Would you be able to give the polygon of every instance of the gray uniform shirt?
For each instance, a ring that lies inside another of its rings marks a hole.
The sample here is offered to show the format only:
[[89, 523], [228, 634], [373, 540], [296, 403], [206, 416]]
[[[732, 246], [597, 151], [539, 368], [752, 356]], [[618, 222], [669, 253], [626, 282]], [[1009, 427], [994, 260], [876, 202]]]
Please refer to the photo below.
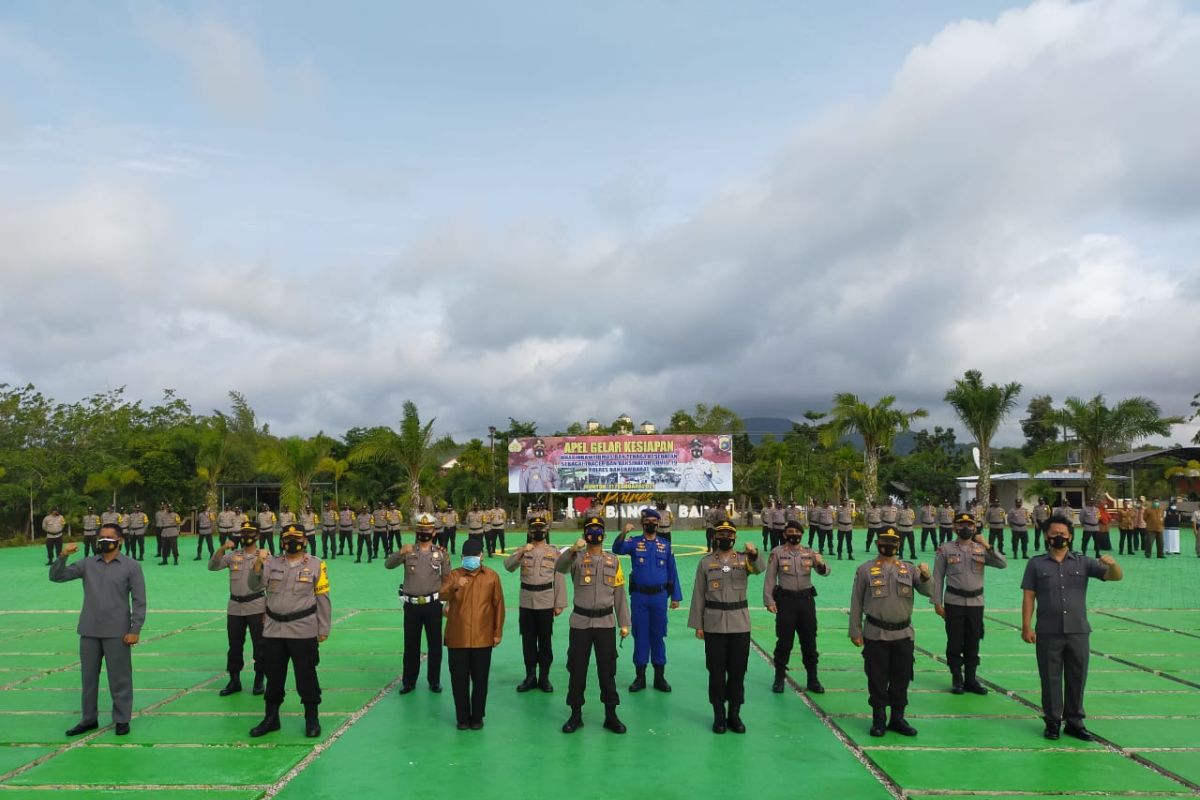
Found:
[[322, 532], [332, 534], [337, 530], [338, 524], [338, 512], [334, 509], [325, 509], [321, 515]]
[[223, 510], [217, 516], [217, 522], [219, 531], [223, 537], [231, 536], [238, 526], [239, 521], [237, 515], [231, 510]]
[[357, 514], [355, 518], [355, 527], [358, 534], [363, 535], [367, 534], [372, 530], [373, 518], [370, 513], [365, 511]]
[[856, 571], [852, 587], [849, 629], [850, 637], [886, 641], [915, 638], [911, 624], [901, 630], [884, 630], [864, 619], [865, 615], [889, 623], [900, 623], [911, 620], [915, 593], [930, 596], [931, 581], [922, 582], [917, 567], [909, 562], [878, 559], [861, 564]]
[[297, 619], [284, 622], [273, 619], [269, 613], [264, 617], [263, 637], [290, 639], [308, 639], [330, 635], [332, 611], [323, 561], [313, 555], [305, 554], [294, 562], [284, 555], [273, 556], [264, 563], [261, 573], [251, 570], [248, 579], [248, 589], [253, 592], [266, 587], [266, 609], [280, 615], [292, 614], [316, 606], [316, 612]]
[[780, 507], [777, 506], [771, 509], [770, 522], [770, 528], [774, 530], [783, 530], [786, 525], [786, 512]]
[[95, 536], [101, 523], [99, 516], [94, 514], [84, 515], [82, 522], [84, 536]]
[[241, 549], [223, 552], [217, 551], [209, 559], [207, 568], [211, 571], [230, 570], [229, 581], [230, 599], [227, 606], [227, 616], [251, 616], [264, 613], [266, 609], [266, 599], [262, 597], [246, 602], [234, 601], [231, 596], [245, 597], [256, 593], [260, 590], [251, 590], [249, 586], [249, 577], [252, 573], [252, 568], [257, 557], [257, 547], [254, 552], [249, 553]]
[[484, 525], [484, 515], [482, 511], [474, 510], [468, 512], [466, 518], [469, 532], [482, 532]]
[[200, 534], [212, 534], [215, 520], [215, 515], [210, 511], [206, 510], [197, 511], [197, 532]]
[[806, 547], [793, 548], [787, 545], [780, 545], [772, 550], [767, 560], [763, 591], [764, 606], [776, 606], [776, 601], [773, 595], [776, 586], [784, 590], [796, 592], [814, 588], [810, 575], [814, 571], [821, 575], [828, 575], [831, 569], [827, 563], [818, 566], [816, 562], [816, 551]]
[[61, 515], [51, 514], [45, 516], [42, 522], [42, 528], [48, 538], [59, 538], [63, 535], [63, 531], [65, 526], [65, 518]]
[[[544, 542], [533, 542], [533, 550], [526, 551], [524, 547], [520, 548], [506, 558], [504, 564], [506, 570], [512, 572], [520, 567], [520, 581], [522, 585], [519, 595], [519, 607], [537, 610], [566, 607], [567, 599], [565, 578], [555, 569], [559, 554], [557, 549]], [[525, 586], [543, 586], [550, 583], [549, 589], [530, 591]]]
[[837, 510], [836, 521], [839, 532], [850, 532], [853, 528], [853, 510], [848, 506], [839, 506]]
[[274, 534], [277, 518], [273, 512], [267, 511], [258, 513], [256, 518], [260, 534], [265, 535], [269, 535]]
[[989, 527], [994, 528], [1003, 528], [1006, 523], [1006, 516], [1004, 510], [999, 506], [988, 506], [986, 513], [986, 520]]
[[937, 509], [931, 505], [926, 505], [921, 508], [920, 521], [923, 528], [932, 528], [936, 526], [937, 522]]
[[1080, 523], [1084, 531], [1093, 533], [1098, 532], [1099, 526], [1099, 509], [1093, 505], [1086, 505], [1080, 511]]
[[806, 517], [809, 527], [816, 527], [818, 524], [820, 513], [820, 507], [816, 506], [812, 506], [806, 509]]
[[876, 528], [881, 525], [882, 519], [880, 509], [876, 508], [868, 508], [865, 512], [865, 519], [866, 523], [869, 528]]
[[659, 533], [671, 533], [674, 521], [674, 514], [668, 509], [659, 510], [660, 517], [657, 529]]
[[1015, 532], [1026, 532], [1030, 519], [1028, 511], [1024, 506], [1019, 507], [1014, 507], [1008, 514], [1008, 518], [1011, 529]]
[[[688, 627], [710, 633], [748, 633], [750, 629], [750, 616], [747, 603], [749, 574], [762, 572], [763, 555], [756, 550], [752, 558], [744, 553], [731, 551], [709, 553], [701, 558], [697, 568], [689, 612]], [[744, 606], [736, 609], [712, 608], [713, 603], [730, 603]]]
[[443, 579], [451, 570], [447, 550], [431, 543], [428, 548], [416, 545], [408, 552], [397, 551], [388, 556], [385, 562], [385, 568], [392, 569], [403, 564], [404, 570], [403, 582], [401, 587], [405, 596], [424, 597], [439, 592]]
[[1047, 553], [1030, 558], [1021, 583], [1022, 590], [1033, 590], [1036, 594], [1036, 618], [1035, 633], [1040, 634], [1065, 634], [1088, 633], [1092, 630], [1086, 616], [1086, 596], [1089, 578], [1105, 578], [1108, 568], [1104, 563], [1078, 552], [1069, 552], [1061, 563], [1056, 561]]
[[180, 517], [172, 511], [162, 512], [161, 521], [159, 525], [159, 536], [165, 538], [174, 538], [179, 536]]
[[[614, 609], [618, 627], [629, 628], [631, 620], [624, 578], [618, 557], [606, 552], [595, 554], [567, 549], [557, 559], [555, 567], [557, 572], [571, 575], [574, 607], [591, 610]], [[569, 628], [614, 628], [614, 617], [611, 613], [598, 617], [585, 616], [572, 611], [569, 620]]]
[[889, 505], [881, 508], [880, 514], [881, 516], [881, 521], [884, 525], [893, 526], [896, 524], [898, 516], [898, 509], [894, 506]]
[[76, 632], [82, 636], [98, 638], [119, 638], [130, 633], [139, 634], [144, 624], [147, 610], [145, 584], [140, 564], [135, 560], [119, 553], [108, 563], [99, 554], [68, 564], [66, 556], [61, 556], [52, 563], [49, 569], [49, 580], [59, 583], [80, 579], [84, 582], [84, 600]]
[[100, 520], [102, 524], [121, 524], [121, 517], [116, 511], [105, 511], [100, 516]]
[[967, 592], [983, 591], [984, 585], [984, 567], [988, 566], [1002, 569], [1008, 566], [1004, 556], [994, 549], [990, 549], [972, 540], [964, 543], [960, 541], [948, 541], [937, 548], [932, 579], [932, 591], [931, 598], [934, 605], [984, 606], [983, 594], [973, 597], [965, 597], [944, 591], [944, 586]]
[[954, 511], [952, 507], [948, 506], [943, 506], [938, 509], [938, 521], [939, 527], [951, 527], [953, 523]]
[[310, 535], [315, 533], [317, 522], [317, 515], [312, 512], [304, 511], [299, 514], [299, 522], [306, 535]]
[[916, 520], [916, 513], [910, 508], [903, 508], [898, 511], [896, 526], [899, 532], [904, 533], [911, 533]]
[[144, 535], [149, 519], [145, 512], [139, 511], [134, 511], [129, 516], [127, 520], [127, 530], [133, 535]]
[[818, 512], [818, 526], [821, 531], [831, 531], [833, 526], [834, 514], [832, 508], [822, 507]]
[[337, 527], [339, 532], [348, 533], [352, 531], [355, 518], [354, 511], [347, 509], [339, 511]]

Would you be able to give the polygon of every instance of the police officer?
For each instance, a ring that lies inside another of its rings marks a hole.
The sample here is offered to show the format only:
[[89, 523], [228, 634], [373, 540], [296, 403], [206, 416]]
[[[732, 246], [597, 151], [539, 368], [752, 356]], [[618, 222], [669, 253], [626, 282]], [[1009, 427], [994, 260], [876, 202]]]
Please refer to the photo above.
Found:
[[[1028, 561], [1022, 581], [1022, 637], [1025, 642], [1035, 644], [1041, 687], [1046, 739], [1057, 740], [1060, 736], [1060, 724], [1065, 721], [1067, 734], [1086, 741], [1093, 737], [1084, 724], [1083, 694], [1087, 675], [1090, 646], [1090, 626], [1087, 619], [1086, 594], [1089, 580], [1120, 581], [1123, 571], [1110, 555], [1095, 560], [1069, 549], [1073, 535], [1070, 519], [1053, 514], [1046, 525], [1048, 553], [1038, 555]], [[1036, 627], [1031, 623], [1036, 608]]]
[[986, 521], [989, 528], [988, 544], [1003, 554], [1003, 534], [1007, 519], [1006, 515], [998, 500], [992, 499], [986, 511]]
[[381, 549], [386, 556], [391, 554], [387, 529], [387, 508], [381, 499], [375, 504], [375, 508], [372, 514], [372, 530], [371, 553], [372, 558], [380, 557]]
[[583, 726], [582, 709], [591, 653], [595, 653], [601, 700], [605, 707], [604, 728], [619, 734], [626, 733], [626, 727], [615, 714], [620, 701], [616, 685], [617, 647], [614, 632], [614, 617], [622, 639], [629, 635], [630, 617], [624, 577], [619, 558], [603, 551], [604, 521], [598, 515], [586, 518], [583, 537], [561, 554], [556, 563], [556, 572], [570, 574], [573, 585], [573, 612], [569, 619], [569, 641], [567, 663], [569, 678], [567, 701], [572, 713], [562, 727], [564, 733], [572, 733]]
[[631, 559], [630, 584], [634, 653], [635, 679], [628, 688], [632, 694], [646, 689], [646, 664], [652, 662], [654, 669], [653, 688], [670, 693], [671, 688], [664, 675], [666, 661], [665, 638], [667, 634], [667, 610], [678, 608], [682, 597], [676, 564], [670, 543], [656, 536], [659, 514], [656, 509], [646, 508], [641, 511], [642, 534], [626, 541], [626, 535], [635, 528], [630, 522], [613, 542], [612, 552], [617, 555], [628, 555]]
[[740, 709], [744, 702], [744, 680], [750, 648], [750, 618], [748, 608], [748, 575], [763, 572], [762, 557], [753, 544], [748, 542], [743, 553], [734, 552], [737, 529], [726, 520], [718, 526], [714, 535], [715, 551], [702, 557], [697, 568], [689, 615], [688, 626], [696, 630], [696, 637], [704, 641], [707, 670], [709, 674], [708, 697], [714, 711], [713, 733], [723, 734], [727, 729], [737, 733], [745, 733], [746, 728], [740, 717]]
[[880, 510], [880, 528], [889, 527], [897, 527], [899, 514], [899, 510], [895, 505], [894, 501], [889, 497], [883, 506]]
[[386, 559], [385, 567], [391, 570], [403, 564], [404, 575], [400, 590], [403, 607], [404, 642], [402, 679], [399, 694], [406, 694], [414, 690], [420, 671], [420, 653], [422, 633], [425, 637], [427, 657], [427, 677], [430, 690], [435, 693], [441, 693], [442, 635], [442, 604], [439, 593], [442, 581], [452, 568], [446, 550], [434, 543], [435, 523], [432, 515], [423, 512], [416, 519], [416, 545], [405, 545]]
[[[715, 504], [706, 511], [706, 541], [707, 549], [710, 553], [714, 548], [713, 541], [716, 527], [722, 523], [728, 521], [726, 513], [724, 508]], [[764, 525], [768, 516], [764, 511]], [[768, 526], [768, 536], [769, 534], [769, 524]]]
[[163, 500], [154, 515], [154, 526], [156, 543], [155, 554], [155, 558], [162, 559], [163, 555], [163, 546], [162, 529], [166, 526], [168, 521], [167, 510], [168, 504]]
[[925, 553], [927, 539], [934, 546], [935, 550], [939, 544], [937, 530], [937, 509], [930, 500], [926, 500], [922, 505], [920, 511], [919, 520], [922, 530], [920, 550]]
[[497, 550], [497, 542], [501, 553], [505, 551], [505, 538], [506, 510], [498, 503], [485, 515], [489, 526], [486, 538], [488, 557], [492, 557]]
[[770, 552], [767, 563], [763, 589], [764, 606], [775, 616], [776, 644], [774, 652], [775, 677], [772, 689], [776, 694], [784, 692], [786, 674], [795, 638], [799, 638], [803, 663], [807, 674], [807, 690], [819, 694], [825, 691], [818, 678], [817, 621], [815, 601], [816, 591], [811, 578], [813, 572], [827, 577], [831, 570], [820, 553], [803, 546], [803, 527], [798, 520], [791, 520], [785, 530], [784, 543]]
[[775, 505], [775, 500], [772, 496], [763, 507], [761, 515], [761, 521], [762, 543], [763, 549], [769, 551], [771, 534], [772, 512]]
[[217, 527], [219, 536], [221, 542], [229, 541], [237, 536], [242, 523], [228, 503], [223, 506], [223, 510], [217, 514]]
[[[1027, 530], [1031, 520], [1031, 516], [1020, 498], [1016, 498], [1014, 507], [1008, 514], [1008, 520], [1011, 532], [1011, 547], [1015, 558], [1020, 557], [1028, 560], [1028, 551], [1029, 539]], [[1019, 551], [1021, 555], [1017, 556]]]
[[1035, 526], [1034, 537], [1034, 551], [1041, 551], [1042, 547], [1042, 537], [1045, 533], [1049, 518], [1051, 515], [1051, 509], [1047, 504], [1044, 497], [1039, 497], [1038, 502], [1033, 511], [1033, 517]]
[[664, 539], [668, 542], [671, 542], [672, 533], [675, 517], [673, 513], [669, 510], [665, 501], [659, 500], [655, 503], [655, 507], [659, 514], [659, 521], [656, 535], [660, 538]]
[[298, 523], [304, 532], [307, 542], [307, 552], [312, 553], [315, 557], [317, 544], [316, 537], [316, 530], [318, 521], [318, 517], [311, 505], [306, 505], [300, 513], [298, 517]]
[[554, 617], [560, 615], [567, 603], [565, 579], [554, 569], [559, 553], [546, 540], [549, 525], [545, 517], [536, 514], [528, 520], [529, 542], [506, 558], [504, 564], [506, 570], [511, 572], [520, 567], [519, 623], [526, 674], [524, 681], [516, 687], [518, 692], [526, 692], [536, 687], [545, 692], [554, 691], [548, 675], [553, 661], [552, 637]]
[[942, 504], [938, 509], [939, 545], [947, 543], [953, 539], [953, 528], [955, 515], [953, 507], [948, 500], [944, 500]]
[[126, 532], [128, 539], [127, 552], [139, 562], [144, 559], [146, 530], [149, 523], [149, 518], [140, 505], [135, 503], [133, 510], [124, 520], [127, 525]]
[[955, 521], [957, 541], [939, 546], [936, 552], [931, 597], [936, 613], [944, 619], [947, 638], [946, 658], [952, 677], [952, 694], [962, 694], [966, 691], [982, 695], [988, 692], [978, 681], [976, 675], [979, 662], [979, 644], [984, 635], [983, 596], [985, 566], [1003, 569], [1008, 566], [1004, 555], [985, 542], [976, 531], [973, 516], [963, 513]]
[[170, 504], [165, 504], [165, 508], [161, 514], [161, 523], [158, 531], [161, 555], [160, 565], [167, 565], [169, 557], [173, 557], [173, 565], [178, 565], [179, 554], [178, 543], [180, 532], [181, 518], [174, 511]]
[[901, 544], [899, 553], [902, 557], [904, 543], [908, 542], [911, 560], [916, 558], [914, 527], [916, 523], [916, 514], [906, 501], [902, 501], [897, 516], [896, 528], [901, 538]]
[[477, 503], [472, 503], [471, 510], [467, 513], [468, 538], [475, 537], [482, 545], [484, 536], [487, 515], [480, 509]]
[[1064, 494], [1060, 499], [1059, 505], [1053, 508], [1052, 515], [1057, 515], [1069, 520], [1074, 524], [1074, 510]]
[[242, 525], [237, 537], [231, 536], [223, 541], [218, 550], [208, 559], [208, 569], [213, 572], [229, 569], [229, 600], [227, 608], [227, 636], [228, 640], [227, 667], [230, 678], [226, 686], [218, 694], [223, 697], [242, 691], [240, 673], [244, 665], [244, 648], [247, 631], [251, 639], [254, 672], [253, 695], [264, 694], [265, 667], [262, 646], [263, 618], [266, 608], [265, 592], [261, 588], [253, 592], [249, 587], [249, 577], [258, 558], [258, 530], [248, 521]]
[[822, 503], [818, 513], [817, 552], [824, 552], [827, 545], [829, 554], [833, 556], [833, 530], [836, 518], [836, 514], [830, 501], [826, 499]]
[[558, 486], [559, 476], [556, 468], [546, 461], [546, 447], [543, 439], [537, 438], [534, 443], [533, 448], [534, 460], [524, 465], [518, 474], [519, 491], [524, 494], [539, 494], [555, 490]]
[[216, 515], [207, 504], [204, 508], [198, 510], [196, 514], [197, 526], [197, 554], [194, 560], [200, 560], [203, 546], [207, 542], [210, 557], [214, 554], [213, 533], [216, 522]]
[[339, 512], [337, 525], [338, 537], [337, 555], [343, 555], [348, 551], [353, 556], [353, 534], [355, 519], [355, 513], [347, 502]]
[[280, 531], [285, 527], [291, 525], [298, 525], [298, 520], [297, 515], [293, 512], [288, 504], [284, 504], [278, 515], [277, 523]]
[[47, 556], [46, 566], [50, 566], [61, 553], [63, 548], [63, 537], [66, 521], [57, 508], [53, 508], [50, 513], [44, 517], [41, 524], [45, 537], [45, 545]]
[[322, 559], [336, 558], [337, 547], [336, 543], [338, 519], [338, 512], [336, 506], [333, 502], [327, 502], [321, 513], [320, 519], [321, 523], [320, 539]]
[[848, 498], [843, 498], [836, 512], [837, 538], [837, 558], [842, 561], [843, 543], [846, 548], [848, 558], [854, 559], [852, 538], [853, 528], [853, 512]]
[[269, 553], [274, 554], [275, 550], [275, 534], [278, 517], [272, 512], [267, 504], [262, 503], [256, 518], [259, 535], [259, 548], [266, 547]]
[[327, 639], [331, 630], [332, 612], [325, 562], [305, 552], [307, 541], [301, 528], [291, 523], [280, 534], [281, 555], [269, 557], [267, 551], [259, 550], [246, 586], [251, 593], [265, 590], [265, 616], [261, 646], [266, 675], [265, 718], [249, 732], [252, 738], [280, 729], [279, 710], [284, 698], [288, 663], [290, 659], [296, 689], [305, 710], [305, 735], [310, 738], [319, 737], [321, 732], [318, 716], [321, 693], [316, 667], [319, 662], [319, 644]]
[[75, 736], [98, 728], [98, 704], [99, 678], [102, 662], [107, 672], [116, 736], [129, 733], [133, 699], [131, 647], [137, 644], [146, 616], [145, 580], [140, 566], [134, 559], [121, 556], [121, 527], [115, 523], [101, 523], [96, 544], [98, 554], [68, 565], [67, 558], [78, 550], [75, 543], [67, 544], [49, 568], [49, 579], [56, 584], [81, 578], [84, 588], [84, 600], [77, 628], [80, 639], [80, 671], [82, 682], [81, 721], [66, 732], [66, 736]]
[[446, 509], [441, 515], [442, 529], [441, 539], [440, 543], [442, 547], [448, 549], [451, 554], [457, 553], [457, 528], [459, 520], [457, 512], [451, 503], [448, 503]]
[[768, 546], [771, 548], [778, 546], [783, 537], [787, 516], [782, 504], [776, 500], [772, 505], [771, 512], [771, 517]]
[[373, 524], [373, 517], [366, 504], [362, 504], [354, 518], [354, 523], [356, 535], [356, 563], [361, 563], [361, 557], [365, 548], [368, 556], [368, 564], [374, 559], [371, 548], [371, 539]]
[[82, 534], [84, 546], [84, 557], [90, 555], [94, 552], [96, 537], [101, 523], [99, 515], [96, 514], [94, 507], [88, 505], [87, 512], [83, 515], [82, 522]]
[[[859, 566], [855, 574], [851, 596], [849, 636], [855, 646], [863, 648], [864, 665], [873, 717], [870, 736], [881, 737], [888, 729], [910, 737], [918, 733], [905, 719], [904, 714], [908, 701], [907, 688], [913, 677], [914, 657], [914, 632], [911, 619], [915, 592], [926, 596], [930, 595], [930, 574], [926, 564], [915, 566], [896, 557], [902, 540], [894, 528], [884, 527], [876, 538], [878, 557]], [[889, 705], [891, 709], [891, 720], [886, 719]]]
[[400, 511], [396, 508], [394, 502], [389, 502], [387, 508], [386, 514], [389, 543], [387, 549], [388, 555], [402, 546], [401, 535], [403, 520], [403, 516]]
[[876, 501], [872, 500], [864, 514], [867, 530], [866, 549], [869, 551], [872, 546], [873, 540], [882, 524], [882, 520], [881, 511]]

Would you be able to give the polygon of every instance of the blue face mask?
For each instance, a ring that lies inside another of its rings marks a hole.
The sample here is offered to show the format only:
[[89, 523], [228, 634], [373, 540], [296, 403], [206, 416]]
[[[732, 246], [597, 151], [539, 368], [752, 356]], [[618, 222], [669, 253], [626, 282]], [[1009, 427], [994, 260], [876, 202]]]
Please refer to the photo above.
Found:
[[480, 568], [481, 564], [481, 556], [464, 556], [462, 560], [462, 566], [469, 571], [474, 571]]

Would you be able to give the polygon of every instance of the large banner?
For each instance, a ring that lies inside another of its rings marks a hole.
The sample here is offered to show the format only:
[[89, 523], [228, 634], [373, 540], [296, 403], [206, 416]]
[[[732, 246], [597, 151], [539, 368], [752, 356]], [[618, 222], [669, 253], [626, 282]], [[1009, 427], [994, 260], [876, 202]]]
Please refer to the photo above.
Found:
[[732, 492], [732, 437], [728, 435], [686, 434], [666, 435], [539, 437], [513, 439], [509, 445], [508, 472], [509, 493], [541, 493], [546, 492], [587, 493], [604, 491], [697, 492]]

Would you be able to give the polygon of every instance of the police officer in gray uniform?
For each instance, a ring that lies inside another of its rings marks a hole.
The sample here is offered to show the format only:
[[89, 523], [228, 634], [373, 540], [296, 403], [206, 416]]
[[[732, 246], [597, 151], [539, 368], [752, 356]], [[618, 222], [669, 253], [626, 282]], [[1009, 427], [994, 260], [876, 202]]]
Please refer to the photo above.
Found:
[[327, 504], [321, 515], [321, 530], [320, 537], [322, 558], [331, 560], [337, 557], [338, 510], [333, 502]]
[[1003, 554], [1003, 534], [1007, 519], [1006, 515], [998, 500], [992, 500], [985, 513], [987, 524], [989, 528], [988, 544]]
[[853, 559], [854, 555], [852, 538], [853, 530], [853, 512], [848, 498], [843, 498], [836, 512], [837, 538], [837, 559], [842, 560], [843, 544], [845, 544], [848, 558]]
[[696, 637], [704, 641], [707, 670], [709, 674], [708, 696], [714, 712], [713, 732], [721, 735], [730, 729], [736, 733], [745, 733], [746, 728], [740, 717], [740, 709], [744, 702], [744, 679], [747, 668], [750, 644], [750, 617], [748, 607], [748, 576], [764, 571], [763, 558], [752, 542], [747, 542], [743, 553], [734, 552], [737, 529], [726, 520], [714, 530], [714, 551], [702, 557], [697, 568], [687, 626], [696, 630]]
[[866, 549], [869, 551], [872, 545], [875, 536], [882, 525], [882, 516], [881, 511], [876, 501], [871, 501], [864, 513], [865, 520], [867, 527]]
[[[884, 527], [876, 538], [878, 557], [859, 566], [855, 574], [851, 596], [849, 636], [854, 645], [862, 648], [873, 720], [869, 735], [878, 737], [891, 730], [906, 736], [914, 736], [918, 733], [903, 717], [908, 702], [908, 686], [913, 677], [914, 659], [914, 632], [911, 621], [915, 592], [927, 596], [931, 593], [929, 568], [923, 563], [917, 566], [896, 558], [902, 540], [893, 527]], [[891, 721], [887, 721], [887, 708], [891, 707]]]
[[[319, 520], [318, 516], [311, 505], [306, 505], [298, 516], [298, 523], [303, 530], [307, 541], [307, 551], [311, 553], [315, 556], [317, 547], [316, 534], [317, 525]], [[389, 546], [388, 553], [392, 552]]]
[[181, 519], [174, 511], [171, 505], [167, 504], [165, 509], [161, 514], [161, 521], [158, 531], [161, 555], [160, 565], [167, 565], [169, 556], [174, 558], [174, 565], [178, 565], [179, 554], [178, 543], [180, 532]]
[[220, 542], [225, 542], [236, 538], [242, 522], [227, 502], [221, 511], [217, 515], [217, 528]]
[[251, 593], [266, 589], [266, 616], [263, 623], [262, 647], [267, 681], [264, 719], [249, 732], [252, 738], [280, 729], [279, 710], [284, 698], [288, 662], [291, 661], [294, 681], [305, 711], [305, 736], [311, 738], [318, 737], [321, 732], [318, 716], [321, 693], [316, 667], [319, 662], [319, 645], [330, 635], [332, 612], [325, 562], [304, 552], [307, 542], [302, 529], [293, 524], [282, 529], [280, 538], [281, 554], [273, 557], [260, 548], [246, 586]]
[[129, 733], [133, 701], [131, 647], [137, 644], [146, 616], [145, 582], [140, 564], [120, 552], [122, 532], [119, 525], [108, 523], [101, 526], [96, 544], [98, 554], [68, 565], [67, 558], [78, 550], [75, 543], [66, 545], [62, 553], [50, 566], [49, 579], [57, 584], [81, 578], [84, 586], [84, 600], [77, 628], [80, 639], [80, 670], [82, 681], [81, 722], [65, 732], [69, 737], [98, 729], [98, 703], [99, 677], [102, 661], [107, 672], [116, 736]]
[[523, 693], [536, 687], [545, 692], [553, 692], [553, 687], [549, 679], [549, 672], [553, 659], [552, 638], [554, 618], [562, 612], [567, 603], [565, 578], [554, 569], [559, 555], [555, 548], [546, 542], [548, 526], [546, 518], [535, 514], [528, 522], [529, 542], [509, 555], [504, 562], [505, 569], [510, 572], [520, 569], [519, 622], [526, 676], [516, 690]]
[[207, 544], [210, 556], [214, 555], [213, 533], [217, 515], [207, 505], [196, 512], [197, 530], [197, 554], [194, 560], [201, 560], [203, 546]]
[[208, 560], [208, 569], [213, 572], [229, 569], [229, 601], [227, 607], [227, 668], [230, 678], [226, 686], [218, 694], [223, 697], [242, 691], [240, 673], [244, 665], [244, 648], [247, 631], [250, 635], [254, 669], [253, 695], [264, 694], [265, 669], [262, 648], [263, 617], [266, 610], [265, 592], [261, 589], [252, 592], [249, 587], [249, 576], [258, 557], [258, 529], [247, 521], [239, 531], [240, 550], [232, 535], [222, 542], [219, 548]]
[[127, 526], [125, 530], [128, 540], [126, 546], [128, 553], [139, 561], [144, 559], [146, 530], [149, 523], [149, 518], [140, 505], [136, 504], [133, 510], [126, 519]]
[[784, 543], [772, 551], [768, 558], [763, 590], [764, 606], [775, 616], [776, 642], [774, 653], [775, 678], [772, 689], [776, 694], [785, 691], [785, 680], [794, 641], [799, 636], [803, 663], [807, 674], [807, 690], [816, 693], [825, 692], [817, 676], [818, 655], [816, 642], [817, 620], [815, 601], [816, 592], [811, 576], [813, 572], [823, 576], [829, 576], [831, 569], [818, 552], [802, 546], [803, 525], [798, 520], [790, 520], [785, 531]]
[[[1044, 738], [1055, 740], [1060, 737], [1060, 724], [1065, 720], [1067, 734], [1086, 741], [1093, 737], [1084, 725], [1083, 697], [1087, 674], [1090, 649], [1090, 628], [1086, 613], [1086, 595], [1089, 580], [1120, 581], [1124, 575], [1120, 567], [1109, 554], [1097, 559], [1069, 550], [1073, 534], [1070, 519], [1054, 514], [1047, 522], [1046, 533], [1049, 552], [1029, 559], [1022, 581], [1022, 637], [1025, 642], [1035, 644], [1041, 687], [1041, 697], [1045, 725]], [[1035, 608], [1037, 613], [1036, 629], [1032, 624]]]
[[349, 554], [353, 556], [353, 531], [356, 515], [349, 504], [344, 504], [338, 516], [338, 521], [337, 525], [338, 537], [337, 555], [344, 555], [348, 549]]
[[385, 568], [392, 569], [404, 565], [404, 578], [399, 590], [403, 605], [403, 621], [404, 635], [402, 679], [399, 694], [406, 694], [414, 690], [420, 671], [420, 646], [423, 632], [426, 641], [428, 682], [430, 690], [435, 693], [443, 691], [440, 681], [442, 658], [442, 604], [439, 592], [443, 579], [452, 570], [446, 550], [433, 542], [435, 534], [435, 521], [432, 515], [423, 512], [416, 519], [416, 545], [405, 545], [386, 559]]
[[954, 521], [958, 541], [941, 545], [936, 552], [931, 599], [937, 614], [944, 618], [947, 638], [946, 658], [952, 677], [952, 694], [962, 694], [966, 691], [982, 695], [988, 692], [978, 681], [976, 675], [979, 662], [979, 644], [984, 634], [983, 597], [985, 567], [1007, 568], [1006, 558], [985, 542], [976, 531], [973, 516], [963, 513]]
[[84, 547], [84, 556], [91, 555], [94, 551], [97, 534], [101, 523], [100, 517], [95, 512], [95, 507], [89, 506], [86, 513], [83, 517], [82, 522], [83, 531], [82, 532]]
[[47, 556], [46, 566], [50, 566], [53, 562], [62, 552], [64, 530], [67, 522], [56, 507], [42, 519], [42, 528], [45, 535], [45, 541]]
[[1029, 540], [1028, 533], [1028, 527], [1031, 520], [1031, 516], [1020, 498], [1018, 498], [1013, 509], [1007, 515], [1011, 533], [1011, 548], [1013, 552], [1014, 558], [1023, 558], [1028, 559]]
[[939, 531], [939, 545], [949, 542], [953, 539], [953, 529], [955, 513], [953, 507], [947, 499], [938, 509], [937, 516]]
[[618, 734], [626, 733], [626, 727], [616, 715], [620, 699], [616, 686], [617, 646], [614, 634], [614, 615], [622, 640], [630, 633], [631, 619], [620, 558], [603, 550], [605, 531], [603, 518], [592, 516], [585, 521], [583, 537], [560, 555], [555, 565], [556, 572], [570, 575], [573, 585], [573, 610], [569, 620], [569, 640], [567, 662], [569, 677], [567, 700], [571, 713], [561, 730], [569, 734], [583, 727], [582, 712], [589, 665], [594, 649], [602, 702], [605, 707], [604, 728]]

